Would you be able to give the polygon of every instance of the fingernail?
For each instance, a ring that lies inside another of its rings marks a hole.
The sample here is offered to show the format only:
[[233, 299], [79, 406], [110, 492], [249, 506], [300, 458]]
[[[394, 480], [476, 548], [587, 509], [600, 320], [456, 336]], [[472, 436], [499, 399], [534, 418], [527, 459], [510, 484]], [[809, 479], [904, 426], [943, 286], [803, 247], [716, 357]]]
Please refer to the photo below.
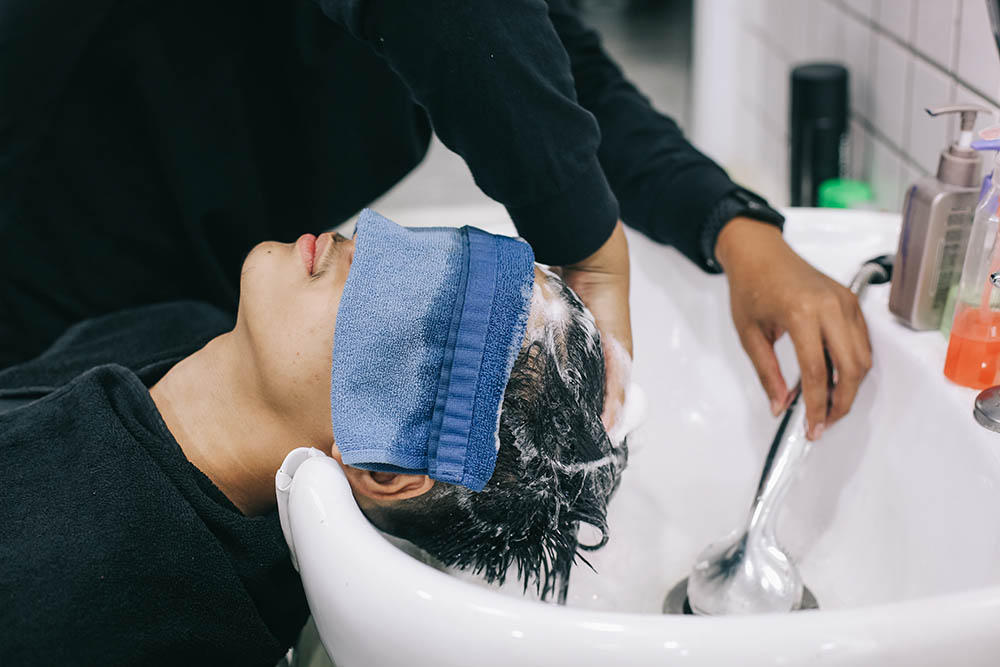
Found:
[[812, 429], [812, 433], [810, 439], [816, 441], [820, 439], [823, 434], [825, 430], [825, 423], [817, 423]]
[[772, 399], [770, 403], [771, 407], [772, 415], [776, 417], [781, 413], [782, 409], [782, 403], [776, 399]]

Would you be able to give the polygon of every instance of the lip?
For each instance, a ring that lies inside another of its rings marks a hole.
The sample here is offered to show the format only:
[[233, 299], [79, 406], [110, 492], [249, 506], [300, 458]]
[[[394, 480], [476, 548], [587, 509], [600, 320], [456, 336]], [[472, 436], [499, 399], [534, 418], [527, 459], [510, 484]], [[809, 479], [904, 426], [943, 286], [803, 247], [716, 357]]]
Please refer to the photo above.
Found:
[[305, 266], [308, 274], [312, 276], [315, 261], [316, 253], [317, 238], [312, 234], [307, 233], [299, 237], [295, 243]]

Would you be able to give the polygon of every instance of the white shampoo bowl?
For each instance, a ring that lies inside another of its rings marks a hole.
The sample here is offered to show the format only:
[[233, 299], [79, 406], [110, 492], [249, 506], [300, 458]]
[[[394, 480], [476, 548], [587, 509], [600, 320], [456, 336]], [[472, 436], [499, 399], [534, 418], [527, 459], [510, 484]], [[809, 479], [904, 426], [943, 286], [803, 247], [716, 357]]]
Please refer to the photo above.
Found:
[[[875, 366], [860, 391], [853, 411], [814, 446], [779, 520], [778, 537], [818, 599], [820, 611], [737, 617], [662, 616], [659, 612], [666, 592], [688, 573], [698, 551], [743, 522], [776, 424], [751, 366], [740, 347], [729, 316], [726, 278], [706, 275], [676, 253], [630, 231], [636, 383], [645, 389], [650, 418], [631, 438], [630, 466], [609, 509], [610, 543], [588, 556], [596, 571], [578, 567], [571, 576], [568, 607], [546, 604], [481, 587], [426, 566], [390, 544], [364, 518], [336, 461], [296, 450], [278, 477], [279, 507], [322, 641], [339, 667], [569, 665], [1000, 665], [1000, 436], [978, 427], [971, 414], [975, 392], [950, 385], [942, 374], [946, 343], [938, 332], [913, 333], [887, 313], [888, 285], [870, 287], [862, 302], [873, 342]], [[825, 210], [789, 209], [785, 237], [808, 261], [845, 283], [864, 259], [895, 251], [898, 216]], [[497, 232], [513, 231], [500, 207], [387, 213], [403, 224], [472, 224]], [[779, 341], [778, 356], [787, 379], [798, 375], [788, 338]]]

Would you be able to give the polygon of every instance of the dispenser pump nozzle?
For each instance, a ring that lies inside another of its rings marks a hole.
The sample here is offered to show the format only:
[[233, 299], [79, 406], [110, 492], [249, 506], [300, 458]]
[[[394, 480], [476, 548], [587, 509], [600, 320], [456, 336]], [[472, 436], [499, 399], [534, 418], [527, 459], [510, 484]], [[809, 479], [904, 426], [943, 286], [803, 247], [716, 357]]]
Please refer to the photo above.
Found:
[[973, 187], [978, 183], [980, 163], [978, 156], [973, 148], [973, 130], [977, 113], [992, 113], [989, 109], [976, 105], [952, 105], [926, 109], [927, 113], [932, 116], [954, 113], [960, 114], [960, 135], [958, 141], [942, 151], [938, 167], [937, 178], [942, 182], [961, 187]]
[[973, 139], [973, 130], [977, 113], [992, 113], [989, 109], [976, 105], [951, 105], [938, 107], [933, 109], [929, 108], [925, 109], [928, 114], [935, 117], [939, 115], [954, 113], [960, 114], [960, 134], [957, 146], [964, 149], [969, 149]]

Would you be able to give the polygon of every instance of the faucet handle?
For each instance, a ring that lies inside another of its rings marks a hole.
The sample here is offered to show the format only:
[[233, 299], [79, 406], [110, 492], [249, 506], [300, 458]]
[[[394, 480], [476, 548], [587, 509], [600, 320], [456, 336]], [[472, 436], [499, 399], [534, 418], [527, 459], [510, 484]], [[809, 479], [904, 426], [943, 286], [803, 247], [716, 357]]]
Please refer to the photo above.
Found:
[[994, 386], [986, 389], [979, 393], [976, 398], [973, 413], [976, 420], [981, 426], [995, 432], [1000, 432], [1000, 386]]

